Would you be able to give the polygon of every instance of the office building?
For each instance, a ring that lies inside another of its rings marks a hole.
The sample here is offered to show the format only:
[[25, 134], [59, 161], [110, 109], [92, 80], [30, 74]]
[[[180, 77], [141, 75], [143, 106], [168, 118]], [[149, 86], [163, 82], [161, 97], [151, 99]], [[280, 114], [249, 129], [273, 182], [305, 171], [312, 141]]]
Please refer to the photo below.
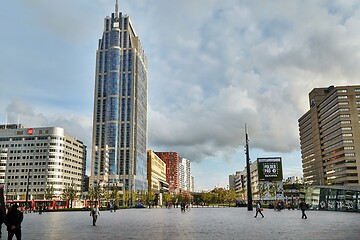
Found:
[[149, 192], [153, 192], [155, 195], [155, 205], [162, 205], [162, 199], [163, 193], [168, 191], [168, 184], [166, 181], [166, 165], [153, 151], [149, 150], [147, 152], [147, 168], [148, 174], [147, 172], [148, 180], [148, 190]]
[[179, 165], [179, 171], [178, 169], [179, 175], [179, 186], [182, 191], [191, 191], [191, 177], [190, 164], [190, 160], [181, 157]]
[[191, 180], [190, 189], [191, 192], [195, 192], [195, 180], [194, 176], [191, 176], [190, 180], [191, 178], [190, 182]]
[[[279, 157], [270, 157], [266, 158], [259, 158], [254, 162], [250, 164], [250, 171], [251, 187], [253, 200], [269, 201], [280, 200], [284, 200], [283, 188], [283, 184], [282, 159]], [[233, 186], [237, 196], [237, 200], [247, 200], [247, 172], [246, 167], [244, 170], [236, 172], [235, 174], [229, 176], [229, 186]]]
[[338, 185], [353, 186], [359, 185], [360, 175], [360, 122], [360, 85], [355, 86], [340, 86], [336, 87], [332, 86], [325, 88], [315, 88], [309, 94], [309, 105], [310, 109], [298, 120], [299, 124], [300, 141], [304, 184], [311, 185]]
[[7, 199], [20, 200], [24, 200], [28, 191], [28, 199], [44, 199], [45, 189], [53, 186], [55, 198], [60, 199], [64, 191], [68, 186], [73, 185], [77, 191], [79, 197], [84, 190], [84, 181], [86, 165], [86, 146], [79, 140], [67, 134], [63, 128], [53, 127], [26, 128], [20, 125], [14, 124], [10, 125], [0, 125], [0, 185], [5, 186], [5, 195]]
[[96, 68], [95, 83], [92, 152], [90, 184], [94, 186], [101, 185], [118, 184], [124, 191], [148, 190], [147, 181], [147, 155], [146, 151], [147, 139], [147, 58], [129, 16], [118, 13], [118, 5], [116, 0], [115, 13], [104, 19], [104, 27], [101, 39], [99, 41], [96, 56]]

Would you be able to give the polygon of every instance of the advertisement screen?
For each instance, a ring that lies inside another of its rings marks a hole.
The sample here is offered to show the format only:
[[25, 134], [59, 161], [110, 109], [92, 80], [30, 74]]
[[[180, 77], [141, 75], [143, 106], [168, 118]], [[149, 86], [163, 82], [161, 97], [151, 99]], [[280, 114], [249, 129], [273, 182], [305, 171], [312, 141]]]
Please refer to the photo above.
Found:
[[258, 165], [258, 171], [259, 181], [280, 181], [283, 179], [281, 158], [280, 157], [277, 157], [273, 158], [259, 158], [257, 159]]

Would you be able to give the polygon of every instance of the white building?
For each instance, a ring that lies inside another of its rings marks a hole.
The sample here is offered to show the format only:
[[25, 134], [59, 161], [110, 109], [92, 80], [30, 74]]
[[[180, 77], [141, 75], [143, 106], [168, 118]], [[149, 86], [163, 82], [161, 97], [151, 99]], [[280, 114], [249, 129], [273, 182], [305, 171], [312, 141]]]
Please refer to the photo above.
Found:
[[178, 168], [179, 176], [179, 183], [180, 189], [186, 191], [190, 191], [192, 190], [191, 177], [191, 173], [190, 168], [191, 170], [190, 164], [190, 160], [189, 160], [185, 158], [181, 158]]
[[64, 190], [68, 186], [73, 185], [79, 194], [83, 191], [84, 185], [84, 179], [86, 168], [86, 146], [79, 140], [66, 134], [63, 128], [54, 127], [26, 128], [20, 125], [13, 124], [11, 125], [0, 125], [0, 184], [5, 186], [5, 195], [8, 199], [25, 200], [28, 191], [28, 199], [44, 199], [45, 191], [47, 187], [53, 187], [56, 198], [60, 198]]

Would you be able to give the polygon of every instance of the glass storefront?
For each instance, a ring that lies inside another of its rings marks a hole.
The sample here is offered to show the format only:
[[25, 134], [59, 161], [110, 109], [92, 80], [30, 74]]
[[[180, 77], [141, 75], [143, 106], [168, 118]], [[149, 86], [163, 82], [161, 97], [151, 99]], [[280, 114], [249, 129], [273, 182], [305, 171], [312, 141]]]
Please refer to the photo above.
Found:
[[317, 210], [345, 211], [360, 212], [360, 188], [346, 187], [339, 186], [335, 187], [323, 186], [309, 186], [303, 189], [303, 196], [310, 209]]

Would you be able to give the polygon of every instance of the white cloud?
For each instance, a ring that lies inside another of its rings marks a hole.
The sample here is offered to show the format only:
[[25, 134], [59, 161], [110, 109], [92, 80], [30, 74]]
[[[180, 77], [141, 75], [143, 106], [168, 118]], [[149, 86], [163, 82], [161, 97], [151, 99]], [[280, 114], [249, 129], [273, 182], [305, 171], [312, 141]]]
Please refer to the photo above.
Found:
[[[315, 87], [358, 84], [360, 52], [360, 10], [358, 1], [289, 1], [201, 0], [195, 1], [161, 0], [156, 2], [142, 1], [120, 1], [119, 10], [129, 15], [147, 53], [149, 62], [149, 146], [155, 150], [176, 151], [194, 161], [200, 161], [212, 156], [224, 159], [232, 155], [239, 146], [244, 145], [244, 124], [248, 125], [252, 147], [268, 152], [291, 153], [299, 150], [297, 119], [308, 110], [308, 93]], [[0, 80], [2, 84], [0, 91], [0, 113], [5, 114], [5, 110], [15, 122], [18, 114], [30, 125], [59, 124], [69, 129], [70, 134], [82, 136], [90, 144], [93, 97], [96, 40], [101, 37], [104, 17], [114, 10], [114, 0], [48, 2], [44, 0], [28, 1], [8, 1], [0, 11], [0, 26], [6, 34], [0, 40]]]

